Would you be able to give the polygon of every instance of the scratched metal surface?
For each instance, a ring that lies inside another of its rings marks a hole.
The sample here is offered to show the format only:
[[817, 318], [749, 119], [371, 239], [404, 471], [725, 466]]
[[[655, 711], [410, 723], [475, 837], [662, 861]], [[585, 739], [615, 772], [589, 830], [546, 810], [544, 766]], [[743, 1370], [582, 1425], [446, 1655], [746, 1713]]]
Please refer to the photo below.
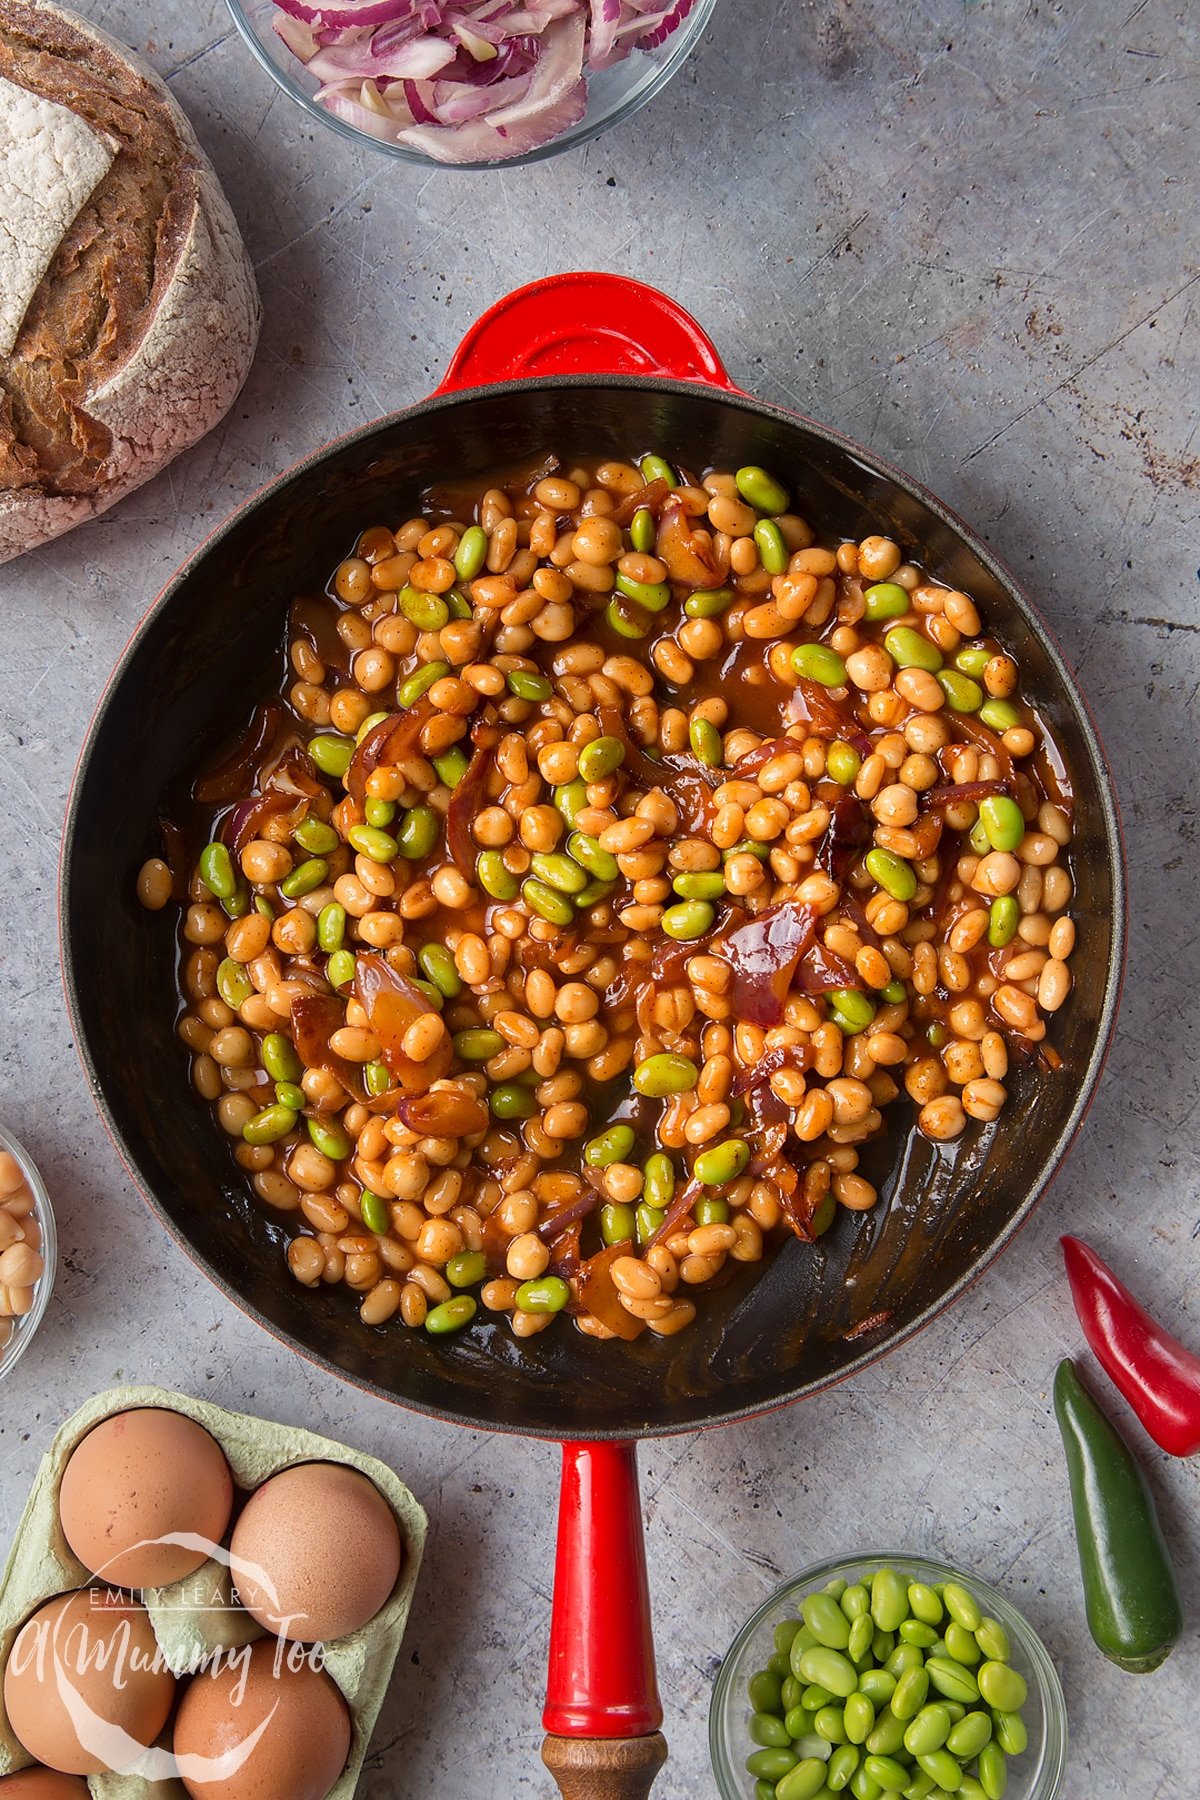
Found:
[[[1071, 1712], [1070, 1800], [1185, 1800], [1197, 1792], [1196, 1635], [1152, 1678], [1125, 1677], [1100, 1660], [1085, 1631], [1049, 1385], [1055, 1361], [1080, 1343], [1057, 1263], [1056, 1235], [1067, 1226], [1091, 1235], [1191, 1341], [1200, 1343], [1195, 894], [1200, 670], [1196, 182], [1200, 15], [1170, 0], [1097, 0], [1093, 6], [725, 0], [693, 62], [651, 110], [594, 146], [530, 171], [467, 177], [396, 169], [312, 129], [251, 64], [215, 0], [88, 0], [88, 16], [147, 51], [190, 113], [225, 182], [258, 263], [268, 321], [248, 388], [224, 427], [106, 520], [0, 573], [0, 721], [6, 834], [0, 1113], [38, 1153], [56, 1197], [65, 1264], [41, 1340], [0, 1396], [0, 1523], [10, 1529], [54, 1424], [90, 1392], [121, 1379], [160, 1381], [347, 1437], [394, 1463], [433, 1514], [431, 1550], [408, 1640], [360, 1790], [366, 1800], [444, 1792], [546, 1793], [536, 1754], [554, 1516], [554, 1454], [404, 1416], [313, 1373], [249, 1326], [184, 1264], [129, 1186], [84, 1094], [62, 1013], [53, 912], [59, 830], [77, 748], [112, 662], [155, 591], [216, 520], [270, 474], [333, 433], [424, 394], [473, 316], [513, 284], [562, 267], [614, 267], [658, 282], [695, 310], [746, 387], [846, 429], [921, 477], [975, 525], [1033, 588], [1077, 669], [1110, 749], [1128, 833], [1132, 879], [1132, 960], [1117, 1040], [1085, 1133], [1046, 1205], [1016, 1245], [951, 1314], [860, 1380], [788, 1415], [647, 1449], [642, 1458], [660, 1669], [672, 1759], [655, 1792], [666, 1800], [710, 1794], [704, 1719], [716, 1661], [742, 1619], [783, 1573], [848, 1548], [894, 1544], [943, 1556], [1000, 1583], [1043, 1632], [1063, 1671]], [[1200, 1537], [1194, 1476], [1140, 1440], [1194, 1618], [1200, 1610]]]

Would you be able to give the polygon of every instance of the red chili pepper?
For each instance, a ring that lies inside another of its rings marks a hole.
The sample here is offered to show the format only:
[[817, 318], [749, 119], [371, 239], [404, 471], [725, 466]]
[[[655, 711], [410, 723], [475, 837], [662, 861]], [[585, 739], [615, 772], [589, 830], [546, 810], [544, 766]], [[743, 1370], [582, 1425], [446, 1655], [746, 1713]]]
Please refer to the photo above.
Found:
[[1061, 1241], [1075, 1308], [1092, 1351], [1156, 1443], [1175, 1457], [1188, 1457], [1200, 1449], [1200, 1361], [1150, 1315], [1089, 1246], [1073, 1236], [1064, 1236]]

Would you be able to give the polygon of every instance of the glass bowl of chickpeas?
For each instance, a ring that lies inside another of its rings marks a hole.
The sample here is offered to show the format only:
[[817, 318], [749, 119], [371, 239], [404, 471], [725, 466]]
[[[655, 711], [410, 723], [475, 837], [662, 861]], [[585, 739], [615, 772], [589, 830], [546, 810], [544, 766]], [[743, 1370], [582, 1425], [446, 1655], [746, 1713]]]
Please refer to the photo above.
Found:
[[45, 1184], [30, 1155], [11, 1133], [0, 1126], [0, 1380], [11, 1372], [35, 1336], [49, 1303], [57, 1265], [57, 1236], [53, 1211]]

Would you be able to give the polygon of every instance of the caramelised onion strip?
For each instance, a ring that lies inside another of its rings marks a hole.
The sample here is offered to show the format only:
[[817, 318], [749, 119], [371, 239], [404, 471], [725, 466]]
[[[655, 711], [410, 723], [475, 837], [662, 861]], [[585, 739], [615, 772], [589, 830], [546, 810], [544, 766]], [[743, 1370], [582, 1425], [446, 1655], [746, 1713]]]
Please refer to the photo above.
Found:
[[359, 1102], [367, 1098], [361, 1066], [337, 1054], [330, 1046], [330, 1039], [345, 1023], [344, 1003], [333, 994], [311, 994], [294, 998], [291, 1005], [291, 1024], [297, 1052], [307, 1067], [320, 1069], [331, 1075]]
[[256, 780], [261, 766], [276, 741], [283, 723], [283, 709], [277, 701], [271, 700], [259, 705], [238, 741], [222, 761], [197, 778], [193, 786], [192, 798], [202, 805], [225, 805], [237, 800]]
[[428, 697], [423, 696], [406, 710], [391, 714], [376, 725], [357, 746], [345, 776], [345, 788], [359, 806], [365, 802], [367, 780], [377, 767], [397, 765], [420, 751], [420, 736], [425, 724], [436, 712]]
[[719, 588], [725, 580], [727, 568], [717, 556], [711, 532], [693, 525], [679, 499], [673, 496], [663, 503], [659, 516], [655, 554], [666, 566], [669, 578], [694, 590], [709, 590]]
[[370, 1020], [370, 1029], [380, 1041], [382, 1057], [393, 1077], [406, 1094], [422, 1094], [447, 1073], [453, 1055], [450, 1036], [444, 1033], [437, 1048], [423, 1061], [415, 1061], [403, 1051], [403, 1037], [417, 1018], [434, 1010], [423, 993], [376, 952], [360, 951], [356, 958], [354, 993]]
[[474, 882], [477, 858], [477, 851], [471, 833], [471, 824], [486, 801], [487, 787], [498, 732], [491, 728], [479, 740], [466, 770], [453, 791], [447, 815], [446, 828], [447, 847], [456, 866], [469, 881]]

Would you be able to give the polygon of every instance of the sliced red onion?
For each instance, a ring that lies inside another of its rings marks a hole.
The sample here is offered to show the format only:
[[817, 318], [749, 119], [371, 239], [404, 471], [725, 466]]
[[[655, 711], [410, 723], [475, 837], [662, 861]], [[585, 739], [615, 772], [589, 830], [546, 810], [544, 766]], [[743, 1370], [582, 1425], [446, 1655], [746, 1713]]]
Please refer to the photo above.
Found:
[[335, 116], [379, 140], [406, 143], [443, 162], [498, 161], [537, 149], [582, 120], [586, 111], [586, 74], [620, 61], [638, 47], [653, 48], [665, 41], [693, 10], [690, 0], [505, 0], [276, 0], [275, 31], [296, 57], [308, 65], [320, 85], [315, 98]]

